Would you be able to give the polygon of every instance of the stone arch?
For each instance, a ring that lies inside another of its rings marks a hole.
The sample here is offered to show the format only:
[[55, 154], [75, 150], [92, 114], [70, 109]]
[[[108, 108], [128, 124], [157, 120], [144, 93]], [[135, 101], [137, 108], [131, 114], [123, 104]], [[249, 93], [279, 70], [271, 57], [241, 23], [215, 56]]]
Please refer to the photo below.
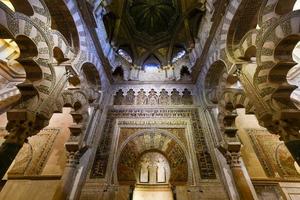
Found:
[[77, 31], [78, 31], [79, 42], [79, 46], [80, 50], [85, 51], [86, 51], [87, 47], [86, 39], [86, 35], [84, 27], [84, 24], [82, 19], [81, 16], [80, 18], [81, 14], [76, 4], [76, 2], [72, 1], [66, 1], [66, 4], [65, 4], [70, 12], [70, 14], [75, 22], [76, 22]]
[[255, 29], [258, 23], [259, 11], [262, 5], [262, 1], [260, 0], [248, 0], [244, 1], [241, 1], [236, 11], [234, 16], [231, 21], [230, 26], [228, 30], [227, 37], [227, 50], [229, 54], [230, 54], [232, 58], [236, 58], [234, 53], [236, 46], [240, 44], [242, 41], [245, 35], [251, 30]]
[[292, 12], [293, 11], [293, 7], [296, 1], [297, 0], [289, 0], [285, 1], [277, 0], [264, 0], [263, 5], [263, 6], [260, 11], [259, 18], [259, 24], [263, 25], [263, 24], [267, 23], [276, 22], [279, 18]]
[[[80, 45], [79, 44], [79, 38], [75, 22], [68, 8], [63, 0], [43, 0], [46, 4], [50, 14], [51, 18], [51, 28], [60, 32], [64, 37], [67, 40], [68, 44], [76, 49], [79, 49]], [[68, 24], [67, 26], [65, 25]]]
[[24, 67], [26, 74], [26, 79], [30, 81], [31, 82], [33, 82], [41, 80], [43, 76], [42, 71], [38, 64], [33, 58], [37, 56], [38, 54], [37, 46], [35, 44], [31, 39], [27, 37], [22, 35], [18, 35], [15, 40], [18, 45], [20, 49], [20, 56], [15, 60], [17, 61]]
[[[182, 182], [187, 182], [192, 183], [194, 180], [194, 175], [192, 169], [192, 165], [190, 157], [184, 144], [175, 136], [168, 132], [164, 130], [158, 129], [151, 129], [147, 130], [144, 130], [137, 132], [134, 134], [129, 136], [120, 146], [117, 153], [113, 169], [113, 174], [115, 174], [114, 179], [113, 179], [115, 183], [119, 183], [119, 177], [118, 173], [119, 163], [121, 158], [124, 151], [127, 152], [126, 147], [131, 144], [134, 140], [139, 139], [139, 137], [143, 136], [147, 134], [158, 134], [164, 137], [164, 138], [167, 143], [165, 144], [171, 144], [177, 145], [177, 147], [173, 149], [176, 151], [180, 151], [177, 157], [175, 157], [179, 160], [180, 160], [179, 155], [181, 155], [184, 160], [185, 168], [182, 168], [184, 174], [186, 174], [185, 180]], [[142, 150], [141, 150], [139, 155], [145, 152], [146, 151], [156, 150], [160, 152], [164, 155], [165, 155], [167, 159], [170, 159], [170, 156], [168, 156], [168, 153], [173, 153], [166, 150], [150, 147], [150, 148]], [[170, 183], [174, 182], [176, 185], [176, 178], [172, 177], [172, 171], [171, 169], [171, 174]], [[172, 166], [172, 161], [168, 160], [171, 166]], [[176, 153], [173, 155], [177, 155]]]
[[265, 37], [260, 47], [258, 52], [257, 59], [258, 67], [255, 74], [255, 83], [259, 90], [260, 94], [266, 102], [268, 102], [271, 107], [276, 110], [287, 109], [295, 109], [290, 102], [290, 95], [295, 88], [287, 83], [286, 77], [288, 70], [292, 68], [296, 64], [292, 59], [292, 51], [295, 46], [300, 39], [299, 21], [300, 19], [300, 11], [296, 11], [291, 14], [284, 17], [276, 23], [265, 33]]
[[81, 70], [81, 74], [86, 81], [87, 81], [87, 85], [91, 88], [92, 88], [96, 90], [100, 90], [101, 88], [101, 82], [98, 70], [97, 70], [96, 66], [89, 62], [86, 62], [82, 65]]
[[[54, 87], [53, 83], [51, 80], [54, 75], [54, 70], [51, 65], [45, 64], [45, 60], [49, 60], [52, 56], [52, 51], [50, 47], [50, 42], [48, 38], [43, 33], [41, 29], [34, 24], [30, 23], [28, 19], [17, 15], [13, 15], [10, 13], [5, 14], [6, 12], [0, 8], [0, 16], [2, 16], [1, 21], [1, 33], [4, 28], [8, 32], [15, 38], [19, 35], [25, 36], [31, 39], [37, 48], [38, 54], [32, 58], [39, 66], [42, 72], [43, 76], [50, 77], [47, 79], [43, 79], [39, 82], [35, 84], [39, 85], [43, 85], [43, 94], [50, 90], [50, 88]], [[19, 23], [12, 23], [17, 21]]]
[[116, 68], [113, 72], [112, 74], [114, 78], [115, 81], [120, 81], [124, 80], [124, 70], [122, 66], [120, 66], [116, 67]]
[[53, 56], [57, 63], [58, 64], [60, 64], [68, 60], [69, 60], [64, 53], [59, 47], [54, 47], [53, 50]]
[[29, 0], [9, 0], [9, 1], [11, 4], [15, 12], [18, 12], [23, 14], [29, 17], [33, 15], [34, 13], [33, 9], [31, 5], [28, 1]]
[[[0, 38], [13, 40], [18, 47], [19, 49], [19, 55], [16, 55], [10, 62], [14, 61], [22, 66], [26, 74], [25, 78], [28, 80], [23, 83], [22, 83], [17, 86], [21, 93], [23, 97], [23, 98], [27, 99], [32, 97], [36, 95], [38, 91], [33, 87], [34, 83], [41, 80], [43, 76], [42, 70], [39, 64], [35, 59], [38, 55], [38, 48], [34, 42], [27, 36], [23, 35], [17, 35], [13, 36], [6, 28], [0, 25], [0, 29], [3, 30], [3, 34]], [[29, 87], [28, 87], [28, 83], [33, 84], [31, 85], [33, 86]]]
[[230, 24], [238, 9], [241, 2], [241, 0], [233, 0], [229, 3], [227, 11], [224, 15], [223, 24], [220, 36], [220, 48], [221, 50], [225, 50], [227, 43], [228, 33], [230, 26]]
[[225, 88], [226, 86], [226, 81], [228, 76], [226, 68], [227, 68], [225, 63], [221, 60], [217, 60], [211, 65], [207, 73], [205, 80], [205, 93], [206, 99], [213, 103], [217, 103], [221, 93]]
[[246, 112], [246, 113], [251, 114], [255, 113], [255, 109], [252, 103], [248, 97], [247, 98], [245, 94], [242, 90], [232, 89], [228, 89], [223, 92], [221, 99], [219, 100], [218, 107], [219, 110], [218, 119], [221, 132], [226, 134], [226, 130], [230, 135], [231, 128], [235, 127], [235, 117], [237, 116], [236, 111], [237, 108], [245, 108]]
[[98, 70], [97, 70], [96, 66], [89, 62], [85, 62], [81, 67], [80, 74], [81, 88], [85, 90], [85, 91], [88, 96], [89, 102], [93, 102], [95, 100], [100, 97], [101, 83], [101, 82]]
[[[74, 114], [73, 118], [76, 117], [75, 114], [85, 115], [89, 113], [88, 112], [87, 108], [89, 104], [89, 102], [86, 94], [83, 92], [79, 90], [73, 90], [75, 91], [69, 90], [67, 90], [63, 92], [60, 99], [59, 98], [61, 105], [60, 104], [62, 110], [62, 107], [69, 107], [73, 108], [73, 111], [71, 111], [71, 114]], [[76, 121], [80, 118], [81, 119], [80, 122], [85, 117], [81, 116], [83, 117], [76, 116], [79, 117]], [[87, 118], [84, 119], [87, 120]]]
[[52, 39], [51, 37], [53, 44], [54, 48], [56, 47], [60, 49], [62, 52], [65, 58], [69, 58], [67, 59], [72, 60], [75, 58], [76, 54], [75, 50], [69, 45], [67, 40], [66, 39], [60, 32], [56, 30], [52, 30], [51, 33]]
[[281, 1], [279, 0], [276, 5], [275, 8], [275, 10], [274, 10], [276, 14], [280, 15], [284, 15], [291, 12], [293, 9], [294, 3], [295, 5], [296, 0], [289, 0]]
[[258, 36], [258, 31], [255, 29], [254, 29], [245, 34], [245, 35], [240, 42], [237, 49], [235, 51], [235, 56], [237, 59], [241, 59], [247, 61], [249, 61], [251, 57], [256, 57], [256, 49], [257, 45], [256, 41]]

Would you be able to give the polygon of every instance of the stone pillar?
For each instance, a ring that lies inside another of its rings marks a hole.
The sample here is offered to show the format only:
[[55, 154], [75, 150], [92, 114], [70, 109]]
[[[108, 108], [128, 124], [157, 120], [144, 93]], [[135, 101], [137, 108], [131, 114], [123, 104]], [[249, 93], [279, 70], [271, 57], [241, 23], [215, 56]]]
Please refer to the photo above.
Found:
[[78, 166], [80, 159], [84, 152], [85, 152], [86, 148], [85, 146], [80, 145], [78, 141], [72, 141], [72, 139], [71, 139], [75, 132], [81, 132], [81, 128], [80, 125], [77, 127], [70, 127], [71, 133], [71, 137], [67, 143], [65, 145], [67, 152], [67, 161], [62, 178], [61, 179], [61, 184], [59, 188], [57, 190], [55, 194], [55, 198], [53, 199], [58, 199], [63, 200], [68, 199], [72, 189]]
[[243, 174], [242, 168], [240, 162], [240, 156], [241, 144], [237, 136], [237, 129], [235, 126], [235, 119], [237, 116], [236, 110], [233, 108], [229, 109], [228, 109], [223, 121], [224, 125], [225, 142], [222, 147], [218, 148], [223, 154], [224, 155], [231, 170], [234, 181], [241, 200], [254, 200], [255, 198], [253, 195], [244, 173]]
[[231, 170], [233, 178], [241, 200], [253, 200], [255, 199], [248, 184], [245, 176], [242, 170], [239, 159], [240, 157], [240, 152], [231, 152], [227, 151], [226, 154], [226, 158]]
[[34, 114], [29, 113], [24, 110], [12, 110], [7, 113], [8, 123], [6, 128], [9, 133], [5, 138], [5, 142], [1, 145], [0, 150], [0, 178], [2, 179], [5, 174], [23, 145], [27, 140], [27, 138], [36, 134], [44, 127], [48, 124], [48, 120], [35, 119]]
[[73, 185], [73, 181], [76, 175], [77, 167], [79, 163], [80, 155], [79, 157], [79, 152], [68, 152], [67, 158], [67, 162], [64, 171], [64, 173], [61, 179], [61, 185], [58, 189], [55, 194], [55, 198], [54, 199], [64, 200], [68, 198], [68, 196], [70, 193]]

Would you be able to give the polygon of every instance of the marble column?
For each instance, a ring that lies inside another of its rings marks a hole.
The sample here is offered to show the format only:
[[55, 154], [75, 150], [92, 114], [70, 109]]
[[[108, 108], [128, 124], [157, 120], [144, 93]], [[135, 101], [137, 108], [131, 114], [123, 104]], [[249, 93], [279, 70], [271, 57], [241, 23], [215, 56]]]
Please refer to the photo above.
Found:
[[61, 184], [55, 194], [55, 198], [54, 199], [60, 200], [64, 200], [68, 198], [68, 196], [70, 193], [73, 185], [73, 181], [76, 175], [77, 167], [79, 163], [80, 155], [79, 157], [79, 152], [68, 152], [66, 166], [64, 170], [64, 173], [61, 179]]
[[229, 150], [226, 154], [226, 158], [231, 170], [233, 178], [241, 200], [254, 200], [255, 198], [253, 195], [249, 185], [248, 186], [247, 180], [244, 173], [243, 173], [239, 159], [240, 157], [240, 152], [229, 152]]

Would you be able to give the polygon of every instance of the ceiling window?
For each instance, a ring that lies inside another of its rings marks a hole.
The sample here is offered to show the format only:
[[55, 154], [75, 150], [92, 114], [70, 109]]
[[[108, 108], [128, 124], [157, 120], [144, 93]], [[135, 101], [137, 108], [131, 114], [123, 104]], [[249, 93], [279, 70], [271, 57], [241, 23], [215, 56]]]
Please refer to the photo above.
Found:
[[134, 62], [133, 61], [131, 57], [125, 50], [121, 49], [120, 48], [117, 52], [120, 56], [130, 63]]
[[172, 63], [174, 63], [178, 61], [178, 60], [182, 58], [186, 55], [186, 51], [184, 50], [180, 50], [180, 51], [176, 53], [174, 57], [172, 59]]
[[300, 0], [297, 0], [294, 5], [293, 10], [293, 11], [300, 10]]

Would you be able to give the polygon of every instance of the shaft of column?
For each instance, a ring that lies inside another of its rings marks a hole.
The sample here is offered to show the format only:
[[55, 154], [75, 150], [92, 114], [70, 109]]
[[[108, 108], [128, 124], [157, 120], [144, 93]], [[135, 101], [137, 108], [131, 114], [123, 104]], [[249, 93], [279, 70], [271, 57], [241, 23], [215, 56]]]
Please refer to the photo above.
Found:
[[[230, 167], [235, 184], [239, 194], [241, 200], [254, 200], [255, 198], [248, 183], [242, 168], [240, 160], [240, 151], [232, 151], [234, 152], [227, 151], [226, 154], [227, 161]], [[237, 150], [239, 149], [238, 147]]]
[[237, 189], [241, 200], [254, 200], [255, 198], [254, 199], [253, 195], [242, 170], [241, 167], [231, 167], [231, 170], [235, 183]]

